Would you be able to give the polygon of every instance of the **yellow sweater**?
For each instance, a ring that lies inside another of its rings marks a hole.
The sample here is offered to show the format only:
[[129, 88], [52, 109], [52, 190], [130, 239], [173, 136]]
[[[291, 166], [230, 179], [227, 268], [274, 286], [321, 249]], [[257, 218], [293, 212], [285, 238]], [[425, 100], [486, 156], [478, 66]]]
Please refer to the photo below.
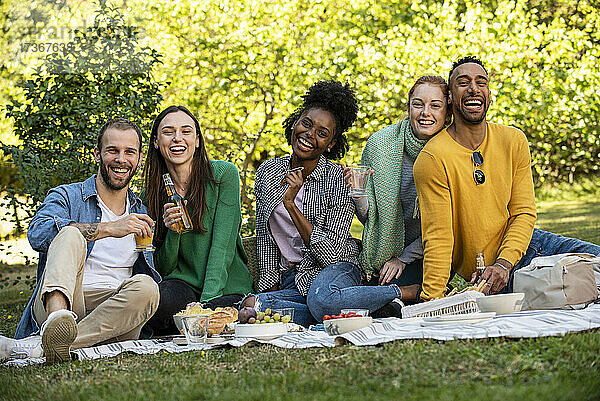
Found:
[[481, 152], [484, 162], [480, 168], [485, 174], [485, 183], [476, 186], [473, 175], [475, 169], [472, 159], [472, 151], [460, 145], [444, 130], [429, 141], [416, 160], [413, 171], [419, 199], [424, 250], [424, 272], [421, 298], [426, 300], [444, 295], [452, 269], [469, 281], [476, 264], [476, 253], [484, 252], [486, 266], [493, 264], [499, 257], [515, 265], [524, 254], [532, 236], [536, 215], [530, 153], [525, 135], [518, 129], [492, 123], [487, 123], [485, 140], [476, 150]]

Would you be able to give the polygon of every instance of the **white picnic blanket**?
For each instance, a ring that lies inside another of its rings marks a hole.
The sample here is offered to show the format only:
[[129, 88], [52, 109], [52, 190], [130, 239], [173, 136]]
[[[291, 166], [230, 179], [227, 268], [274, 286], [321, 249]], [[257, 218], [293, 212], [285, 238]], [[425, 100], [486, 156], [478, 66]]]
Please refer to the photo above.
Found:
[[[207, 345], [206, 350], [226, 345], [240, 347], [252, 342], [264, 343], [283, 348], [333, 347], [346, 341], [357, 346], [372, 345], [403, 339], [419, 339], [426, 338], [444, 341], [459, 339], [475, 339], [495, 337], [523, 338], [557, 336], [600, 327], [600, 304], [591, 304], [586, 309], [576, 310], [524, 311], [507, 315], [497, 316], [490, 320], [473, 324], [426, 325], [421, 318], [399, 319], [395, 318], [377, 319], [368, 327], [337, 336], [329, 336], [326, 332], [309, 330], [302, 332], [289, 333], [284, 336], [271, 340], [257, 340], [249, 338], [234, 338], [218, 344]], [[174, 353], [198, 350], [192, 347], [176, 345], [172, 341], [164, 342], [157, 340], [131, 340], [123, 342], [81, 349], [73, 351], [79, 360], [94, 359], [112, 357], [124, 352], [132, 352], [137, 354]], [[4, 364], [11, 366], [22, 366], [44, 362], [44, 358], [12, 360]]]

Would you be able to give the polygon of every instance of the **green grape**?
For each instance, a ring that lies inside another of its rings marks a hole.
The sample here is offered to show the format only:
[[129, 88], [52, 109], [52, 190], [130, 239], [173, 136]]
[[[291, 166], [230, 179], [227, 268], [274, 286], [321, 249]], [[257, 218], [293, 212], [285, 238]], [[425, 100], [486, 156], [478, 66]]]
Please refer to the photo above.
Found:
[[281, 317], [279, 313], [275, 313], [272, 318], [273, 318], [274, 321], [280, 321]]
[[267, 308], [264, 313], [266, 314], [264, 315], [271, 315], [271, 309], [269, 308]]
[[281, 318], [281, 322], [286, 323], [290, 322], [291, 318], [291, 316], [290, 315], [286, 315], [282, 317]]

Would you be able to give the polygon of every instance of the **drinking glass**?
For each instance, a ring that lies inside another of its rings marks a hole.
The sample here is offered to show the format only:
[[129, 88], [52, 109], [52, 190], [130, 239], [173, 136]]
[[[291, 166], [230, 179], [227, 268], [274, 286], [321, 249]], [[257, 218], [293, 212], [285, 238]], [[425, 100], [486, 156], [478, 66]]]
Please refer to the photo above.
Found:
[[154, 225], [151, 228], [151, 236], [149, 237], [143, 237], [137, 234], [133, 235], [135, 236], [135, 241], [136, 245], [135, 250], [136, 252], [140, 252], [147, 251], [152, 252], [156, 249], [153, 246]]
[[206, 346], [206, 342], [208, 331], [208, 327], [210, 318], [210, 314], [204, 314], [202, 315], [190, 315], [183, 317], [182, 321], [184, 329], [184, 333], [189, 346], [200, 348], [204, 348]]
[[275, 313], [279, 313], [281, 317], [288, 316], [289, 314], [290, 318], [290, 322], [294, 322], [294, 308], [281, 308], [277, 309], [273, 309], [273, 314]]
[[367, 166], [359, 165], [361, 166], [348, 166], [351, 170], [350, 185], [350, 195], [353, 197], [362, 197], [366, 196], [366, 187], [368, 180], [370, 168]]

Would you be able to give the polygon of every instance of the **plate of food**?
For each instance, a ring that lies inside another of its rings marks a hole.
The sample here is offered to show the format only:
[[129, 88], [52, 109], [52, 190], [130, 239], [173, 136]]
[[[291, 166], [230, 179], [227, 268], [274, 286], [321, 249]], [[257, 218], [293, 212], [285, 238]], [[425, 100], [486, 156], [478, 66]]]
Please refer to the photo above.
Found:
[[496, 312], [476, 312], [478, 313], [473, 313], [428, 317], [423, 318], [422, 326], [439, 325], [473, 324], [478, 323], [489, 320], [496, 316]]
[[197, 315], [202, 315], [206, 314], [210, 315], [208, 334], [209, 337], [222, 334], [226, 328], [227, 325], [235, 322], [238, 318], [238, 310], [232, 307], [216, 308], [215, 309], [205, 308], [200, 303], [194, 302], [187, 305], [185, 310], [183, 310], [173, 316], [175, 324], [182, 335], [183, 333], [183, 324], [182, 320], [184, 316]]
[[287, 323], [291, 321], [291, 315], [282, 315], [273, 311], [268, 308], [264, 312], [260, 312], [248, 307], [239, 311], [239, 321], [235, 326], [235, 337], [243, 337], [264, 340], [269, 340], [283, 336], [288, 333], [288, 327]]
[[366, 314], [364, 311], [359, 313], [355, 311], [347, 312], [343, 312], [338, 315], [326, 315], [324, 318], [323, 324], [326, 331], [329, 335], [338, 335], [363, 328], [370, 325], [373, 321], [372, 317], [365, 315], [369, 313], [367, 309]]

